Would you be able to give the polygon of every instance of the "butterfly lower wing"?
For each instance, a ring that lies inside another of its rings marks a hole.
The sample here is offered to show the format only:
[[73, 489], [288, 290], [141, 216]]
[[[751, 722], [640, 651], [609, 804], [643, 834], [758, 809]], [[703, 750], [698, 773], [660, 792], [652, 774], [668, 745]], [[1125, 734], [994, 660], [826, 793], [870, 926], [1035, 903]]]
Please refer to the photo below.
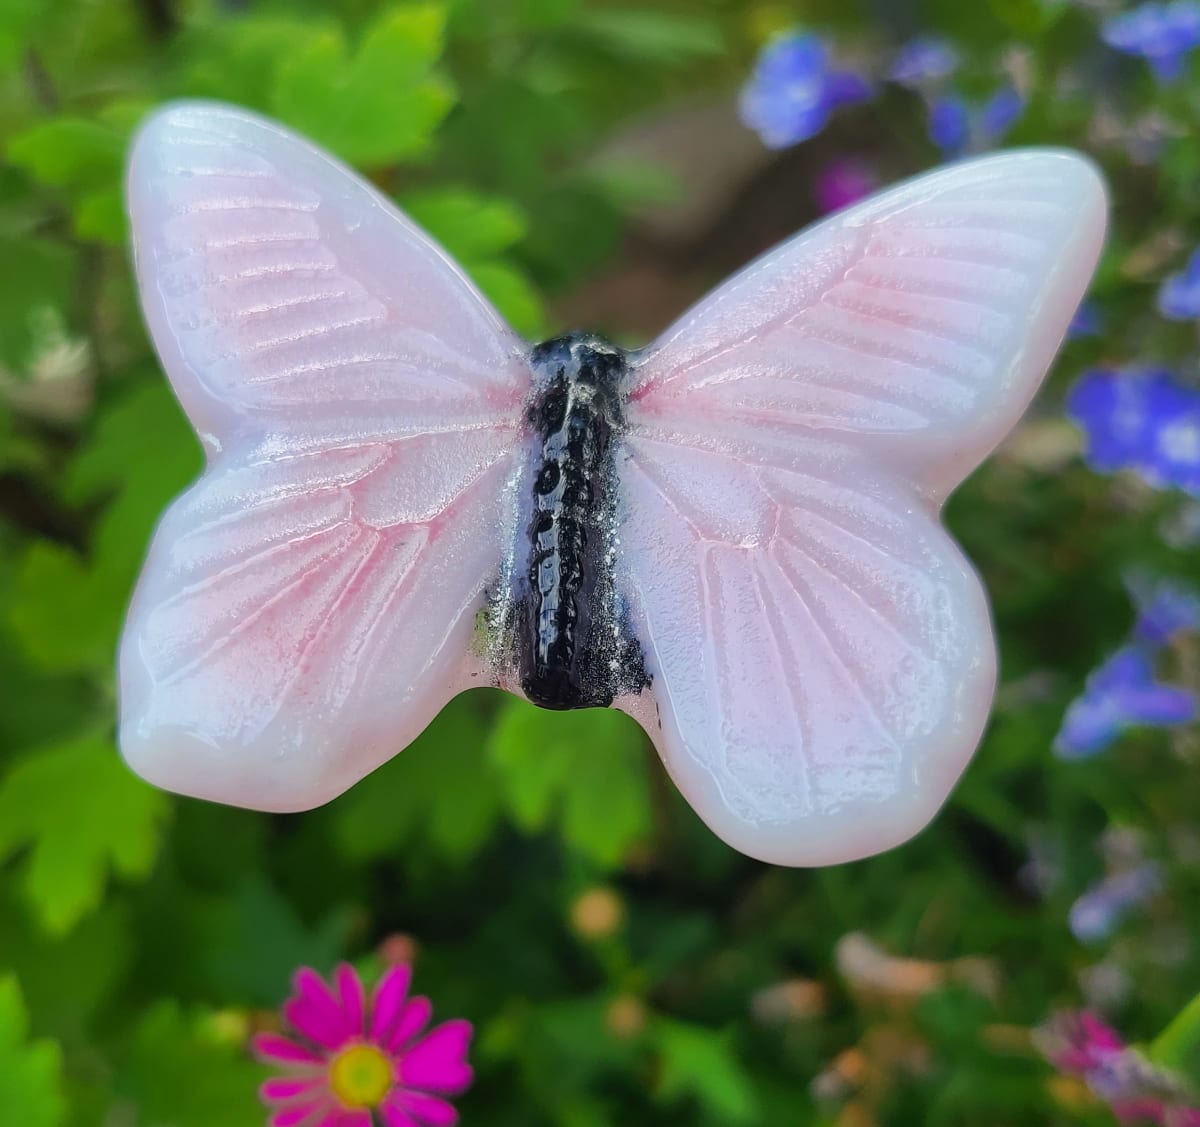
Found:
[[751, 450], [716, 436], [703, 441], [642, 429], [628, 437], [623, 471], [622, 584], [633, 630], [642, 642], [656, 715], [633, 703], [680, 790], [717, 834], [748, 855], [779, 864], [811, 865], [850, 860], [895, 845], [924, 825], [940, 805], [978, 741], [995, 677], [987, 605], [973, 571], [921, 501], [860, 455], [812, 438]]
[[198, 483], [169, 509], [157, 531], [129, 613], [121, 652], [121, 747], [134, 768], [159, 785], [203, 797], [269, 809], [298, 809], [326, 801], [413, 739], [449, 698], [491, 672], [473, 652], [475, 621], [506, 550], [504, 501], [529, 377], [515, 338], [442, 252], [368, 185], [303, 141], [252, 115], [218, 106], [186, 104], [166, 109], [142, 128], [130, 165], [130, 197], [139, 281], [151, 331], [172, 384], [205, 442], [211, 464]]
[[473, 653], [476, 619], [503, 550], [499, 499], [511, 469], [513, 443], [497, 431], [494, 443], [446, 444], [441, 450], [468, 468], [436, 500], [436, 512], [387, 512], [410, 493], [425, 438], [343, 454], [306, 456], [319, 464], [302, 468], [303, 493], [296, 492], [296, 467], [282, 461], [232, 466], [211, 472], [170, 508], [158, 532], [128, 618], [122, 657], [122, 746], [133, 767], [148, 778], [172, 789], [218, 801], [281, 810], [311, 807], [334, 796], [414, 739], [451, 696], [491, 676], [484, 657]]
[[1006, 434], [1031, 398], [1062, 339], [1095, 267], [1104, 236], [1105, 193], [1097, 173], [1083, 158], [1054, 150], [1004, 154], [950, 166], [880, 194], [802, 233], [760, 259], [689, 311], [639, 359], [632, 398], [638, 412], [666, 419], [698, 416], [734, 418], [795, 433], [819, 431], [842, 439], [889, 463], [931, 497], [943, 498]]

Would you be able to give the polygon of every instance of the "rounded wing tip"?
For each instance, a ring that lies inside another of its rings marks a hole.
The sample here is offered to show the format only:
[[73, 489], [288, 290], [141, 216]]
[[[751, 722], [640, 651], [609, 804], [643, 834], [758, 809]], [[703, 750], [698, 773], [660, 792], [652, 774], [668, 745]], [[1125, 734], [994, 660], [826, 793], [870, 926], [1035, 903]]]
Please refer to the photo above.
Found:
[[1072, 149], [1057, 147], [1031, 148], [1007, 150], [976, 159], [980, 165], [993, 164], [999, 169], [1008, 166], [1026, 171], [1035, 165], [1057, 182], [1062, 195], [1076, 204], [1081, 221], [1093, 222], [1098, 215], [1106, 223], [1109, 209], [1109, 194], [1106, 180], [1098, 164], [1089, 155]]
[[290, 813], [313, 809], [333, 800], [357, 780], [323, 768], [319, 756], [293, 757], [289, 760], [254, 754], [252, 749], [243, 749], [236, 761], [196, 733], [178, 727], [147, 727], [138, 716], [127, 715], [122, 718], [118, 743], [127, 766], [146, 782], [171, 793], [232, 806], [275, 813]]
[[765, 863], [787, 867], [812, 868], [852, 862], [885, 852], [909, 841], [928, 826], [949, 797], [955, 779], [941, 786], [928, 782], [910, 794], [898, 795], [880, 802], [864, 802], [849, 804], [837, 811], [799, 823], [781, 826], [754, 822], [738, 817], [728, 810], [706, 812], [705, 820], [712, 830], [735, 850]]
[[203, 99], [179, 99], [166, 102], [152, 109], [141, 121], [135, 133], [135, 144], [142, 139], [178, 129], [196, 128], [217, 129], [239, 123], [265, 121], [251, 111], [229, 103]]
[[200, 99], [186, 99], [167, 102], [155, 108], [143, 118], [136, 129], [129, 149], [128, 164], [130, 185], [134, 184], [139, 171], [153, 169], [172, 145], [199, 134], [206, 134], [215, 142], [236, 142], [245, 136], [247, 130], [267, 131], [276, 135], [285, 132], [281, 127], [251, 111], [232, 104]]

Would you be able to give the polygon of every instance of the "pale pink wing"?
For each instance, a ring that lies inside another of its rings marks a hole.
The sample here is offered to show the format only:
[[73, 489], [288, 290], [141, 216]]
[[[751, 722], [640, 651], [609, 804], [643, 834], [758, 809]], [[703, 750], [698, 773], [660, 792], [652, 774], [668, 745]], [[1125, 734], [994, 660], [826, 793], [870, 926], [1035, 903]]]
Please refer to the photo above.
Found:
[[931, 498], [942, 498], [997, 445], [1027, 406], [1056, 352], [1093, 272], [1103, 241], [1106, 207], [1103, 185], [1091, 163], [1068, 152], [1035, 150], [1008, 153], [950, 166], [888, 190], [803, 232], [762, 257], [686, 313], [640, 359], [632, 396], [649, 413], [673, 417], [720, 414], [795, 433], [821, 431], [885, 459]]
[[129, 612], [121, 653], [121, 745], [133, 768], [164, 787], [215, 800], [275, 810], [306, 808], [331, 798], [413, 739], [451, 696], [492, 671], [474, 651], [475, 622], [505, 554], [505, 485], [512, 471], [529, 377], [519, 342], [446, 255], [365, 181], [280, 127], [233, 108], [198, 103], [169, 106], [142, 127], [130, 161], [129, 194], [139, 284], [149, 326], [171, 383], [210, 452], [206, 474], [163, 516]]
[[995, 662], [987, 604], [975, 574], [936, 520], [941, 500], [999, 441], [1031, 398], [1090, 279], [1102, 243], [1105, 209], [1102, 183], [1086, 161], [1058, 152], [1028, 152], [959, 164], [891, 190], [794, 238], [741, 273], [690, 312], [636, 363], [622, 480], [621, 584], [652, 680], [651, 700], [627, 705], [648, 726], [675, 781], [716, 832], [745, 853], [784, 864], [822, 864], [864, 856], [897, 843], [921, 828], [940, 805], [979, 741], [993, 693]]

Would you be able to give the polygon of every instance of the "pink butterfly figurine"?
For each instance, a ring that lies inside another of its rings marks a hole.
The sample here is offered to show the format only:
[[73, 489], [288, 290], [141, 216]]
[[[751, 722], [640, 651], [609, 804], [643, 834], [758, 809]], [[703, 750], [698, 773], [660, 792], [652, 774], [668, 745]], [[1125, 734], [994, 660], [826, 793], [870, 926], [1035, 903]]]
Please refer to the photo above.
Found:
[[333, 798], [414, 739], [451, 697], [474, 685], [499, 685], [550, 709], [614, 705], [642, 723], [684, 795], [716, 833], [742, 852], [777, 864], [819, 865], [861, 857], [902, 842], [930, 820], [974, 751], [988, 714], [996, 670], [988, 607], [976, 574], [937, 521], [944, 498], [1013, 427], [1052, 359], [1098, 260], [1105, 222], [1105, 189], [1090, 163], [1065, 151], [1018, 151], [950, 166], [882, 193], [790, 239], [710, 294], [647, 349], [630, 353], [594, 335], [572, 334], [531, 347], [513, 333], [450, 258], [369, 184], [286, 129], [235, 108], [198, 103], [170, 105], [144, 124], [133, 151], [128, 181], [138, 278], [149, 327], [175, 391], [207, 448], [208, 470], [162, 517], [129, 613], [121, 653], [121, 745], [130, 765], [150, 781], [193, 796], [275, 811], [306, 809]]

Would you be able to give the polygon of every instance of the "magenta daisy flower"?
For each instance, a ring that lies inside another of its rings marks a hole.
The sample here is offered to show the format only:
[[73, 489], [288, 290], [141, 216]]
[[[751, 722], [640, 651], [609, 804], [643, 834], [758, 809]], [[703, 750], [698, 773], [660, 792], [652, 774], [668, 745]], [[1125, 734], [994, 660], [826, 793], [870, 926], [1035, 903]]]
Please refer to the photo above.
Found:
[[253, 1045], [257, 1057], [282, 1069], [286, 1075], [265, 1082], [259, 1093], [270, 1109], [269, 1127], [423, 1127], [450, 1127], [458, 1121], [457, 1112], [444, 1097], [460, 1094], [468, 1087], [474, 1074], [466, 1059], [473, 1026], [465, 1020], [452, 1020], [425, 1031], [433, 1010], [428, 998], [408, 995], [412, 969], [406, 965], [394, 966], [385, 973], [368, 1004], [360, 977], [346, 964], [338, 966], [331, 985], [309, 968], [299, 970], [293, 980], [294, 993], [283, 1007], [283, 1017], [298, 1038], [267, 1033], [256, 1036]]
[[1156, 1068], [1111, 1027], [1089, 1011], [1060, 1013], [1046, 1026], [1035, 1032], [1035, 1040], [1048, 1060], [1063, 1074], [1082, 1078], [1095, 1094], [1109, 1105], [1119, 1122], [1126, 1124], [1157, 1124], [1161, 1127], [1200, 1127], [1200, 1110], [1192, 1105], [1178, 1078]]

